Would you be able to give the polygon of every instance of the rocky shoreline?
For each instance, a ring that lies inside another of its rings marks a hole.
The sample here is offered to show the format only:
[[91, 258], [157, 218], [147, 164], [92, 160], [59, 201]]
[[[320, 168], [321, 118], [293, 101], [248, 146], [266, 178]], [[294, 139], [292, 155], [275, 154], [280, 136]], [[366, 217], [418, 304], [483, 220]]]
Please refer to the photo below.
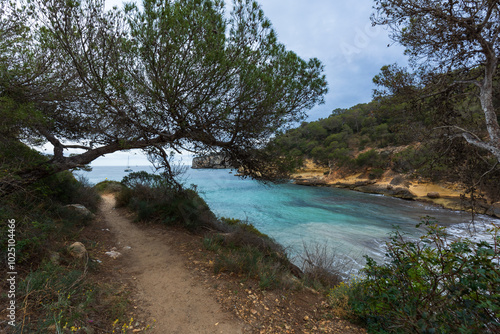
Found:
[[474, 207], [474, 213], [488, 215], [496, 218], [500, 218], [500, 202], [491, 204], [484, 200], [476, 200], [474, 204], [467, 198], [463, 196], [460, 188], [452, 185], [444, 185], [423, 181], [409, 181], [400, 175], [385, 177], [375, 180], [371, 180], [360, 174], [343, 177], [322, 175], [322, 173], [313, 171], [298, 173], [293, 175], [293, 182], [298, 185], [309, 186], [314, 186], [333, 187], [373, 194], [377, 194], [409, 200], [415, 200], [439, 206], [446, 209], [471, 212]]

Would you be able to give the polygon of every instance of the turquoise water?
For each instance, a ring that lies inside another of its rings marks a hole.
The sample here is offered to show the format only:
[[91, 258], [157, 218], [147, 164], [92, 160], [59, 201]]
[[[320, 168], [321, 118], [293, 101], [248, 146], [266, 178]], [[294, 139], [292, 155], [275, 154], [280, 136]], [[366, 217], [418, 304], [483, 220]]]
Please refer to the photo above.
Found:
[[[264, 233], [268, 234], [287, 248], [292, 255], [301, 255], [304, 244], [318, 243], [332, 249], [340, 259], [351, 259], [354, 263], [354, 269], [359, 269], [365, 262], [362, 255], [366, 254], [380, 261], [384, 254], [383, 244], [396, 225], [411, 235], [416, 236], [420, 233], [415, 227], [425, 215], [432, 216], [443, 224], [453, 226], [457, 234], [462, 233], [461, 223], [467, 222], [470, 218], [469, 214], [441, 209], [421, 203], [327, 187], [308, 187], [289, 184], [266, 186], [255, 181], [236, 177], [227, 170], [194, 170], [189, 168], [183, 178], [185, 185], [195, 184], [197, 189], [216, 215], [248, 220]], [[123, 167], [95, 167], [91, 173], [76, 172], [83, 175], [93, 184], [106, 179], [120, 181], [126, 174]], [[150, 167], [132, 167], [133, 171], [145, 170], [151, 172]], [[486, 221], [493, 220], [487, 217], [480, 217]]]

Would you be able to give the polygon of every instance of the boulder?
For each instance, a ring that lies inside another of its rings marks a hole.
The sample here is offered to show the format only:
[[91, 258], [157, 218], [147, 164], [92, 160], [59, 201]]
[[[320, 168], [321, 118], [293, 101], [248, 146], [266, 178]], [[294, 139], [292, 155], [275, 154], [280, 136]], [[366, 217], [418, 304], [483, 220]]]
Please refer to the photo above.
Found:
[[437, 192], [429, 192], [427, 195], [427, 197], [433, 199], [437, 199], [441, 197], [439, 193]]
[[68, 247], [68, 248], [71, 255], [76, 258], [83, 258], [87, 253], [87, 251], [84, 245], [80, 242], [76, 242], [72, 244]]
[[73, 210], [82, 215], [87, 216], [88, 216], [93, 219], [95, 216], [93, 213], [84, 206], [80, 204], [68, 204], [70, 205], [66, 205], [66, 208]]
[[488, 209], [486, 212], [486, 214], [494, 217], [500, 218], [500, 202], [496, 202], [498, 203], [493, 203]]
[[58, 265], [60, 264], [60, 261], [61, 257], [59, 253], [57, 252], [52, 252], [50, 255], [50, 260], [53, 264]]
[[417, 197], [415, 194], [414, 194], [408, 189], [400, 187], [393, 189], [393, 194], [392, 196], [399, 198], [408, 200], [412, 200]]

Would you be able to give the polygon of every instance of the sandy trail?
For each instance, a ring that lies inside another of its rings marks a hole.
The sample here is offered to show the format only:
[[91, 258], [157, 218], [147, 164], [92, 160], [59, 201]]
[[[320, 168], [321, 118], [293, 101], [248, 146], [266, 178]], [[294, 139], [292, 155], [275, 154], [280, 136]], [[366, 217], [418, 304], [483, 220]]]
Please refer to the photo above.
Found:
[[[231, 334], [242, 333], [242, 326], [232, 314], [223, 311], [212, 295], [199, 284], [184, 265], [183, 258], [168, 244], [172, 237], [167, 234], [159, 234], [156, 230], [142, 229], [131, 223], [130, 219], [121, 215], [114, 208], [115, 200], [112, 195], [104, 195], [101, 211], [107, 224], [116, 237], [120, 247], [119, 251], [123, 253], [122, 261], [126, 263], [122, 270], [122, 275], [132, 281], [136, 288], [133, 298], [137, 300], [139, 311], [151, 319], [155, 319], [154, 328], [146, 332], [156, 334], [179, 333], [185, 334], [194, 333], [226, 333]], [[129, 246], [129, 250], [123, 252], [121, 248]]]

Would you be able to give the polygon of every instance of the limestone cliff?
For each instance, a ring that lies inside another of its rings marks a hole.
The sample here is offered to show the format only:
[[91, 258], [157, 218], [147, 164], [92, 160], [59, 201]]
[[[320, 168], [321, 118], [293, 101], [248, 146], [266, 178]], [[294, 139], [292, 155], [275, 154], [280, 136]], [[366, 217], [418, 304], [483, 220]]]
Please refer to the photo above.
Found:
[[193, 158], [191, 168], [196, 169], [224, 169], [233, 168], [225, 158], [225, 157], [219, 154], [212, 154], [210, 155], [197, 157]]

